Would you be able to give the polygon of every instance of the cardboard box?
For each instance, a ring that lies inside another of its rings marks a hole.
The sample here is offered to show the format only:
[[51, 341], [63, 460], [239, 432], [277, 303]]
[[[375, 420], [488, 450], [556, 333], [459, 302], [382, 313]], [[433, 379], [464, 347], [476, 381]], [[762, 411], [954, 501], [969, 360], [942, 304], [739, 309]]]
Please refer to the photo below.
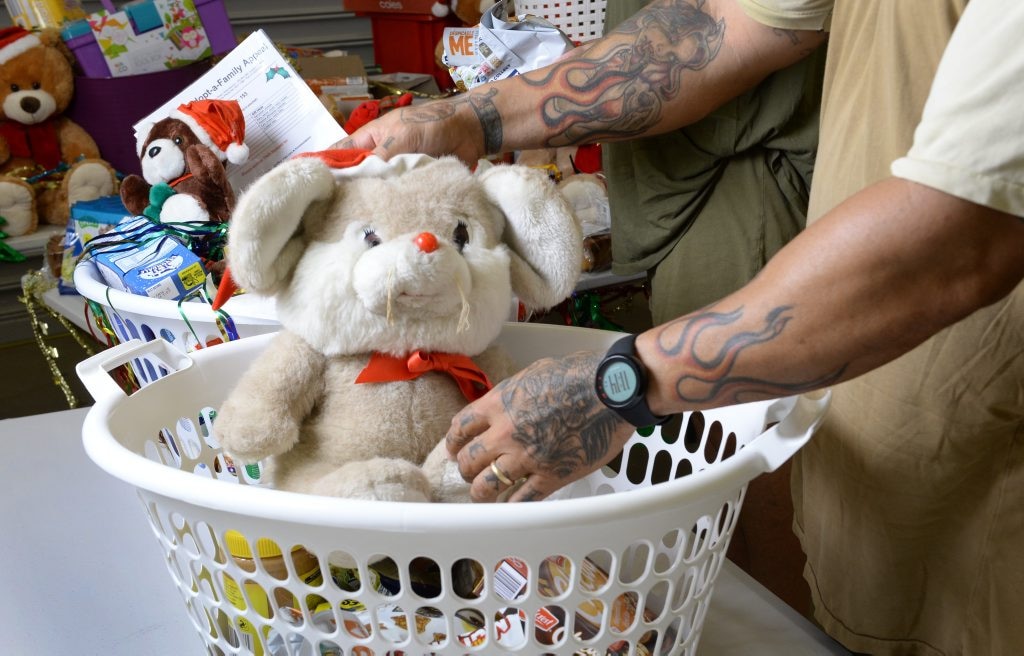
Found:
[[75, 294], [73, 279], [74, 269], [86, 246], [91, 240], [114, 229], [122, 220], [131, 216], [118, 195], [111, 195], [88, 201], [79, 201], [72, 205], [63, 241], [63, 250], [58, 287], [60, 294]]
[[146, 217], [127, 220], [105, 238], [122, 242], [138, 241], [139, 245], [134, 247], [126, 247], [123, 243], [113, 248], [98, 248], [92, 256], [104, 279], [111, 288], [130, 293], [168, 300], [180, 300], [205, 283], [206, 273], [198, 256], [171, 235], [152, 235], [152, 224]]

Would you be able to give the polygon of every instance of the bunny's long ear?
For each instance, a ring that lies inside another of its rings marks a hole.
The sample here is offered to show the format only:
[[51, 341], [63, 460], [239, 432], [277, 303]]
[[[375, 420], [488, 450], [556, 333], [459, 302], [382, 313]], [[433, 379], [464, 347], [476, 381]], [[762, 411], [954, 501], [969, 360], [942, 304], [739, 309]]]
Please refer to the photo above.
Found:
[[488, 195], [506, 216], [506, 223], [502, 238], [512, 251], [511, 276], [513, 291], [525, 305], [534, 310], [547, 309], [567, 298], [574, 289], [582, 270], [582, 237], [580, 225], [567, 203], [543, 170], [522, 166], [493, 166], [479, 175]]
[[280, 284], [288, 278], [301, 256], [304, 246], [301, 241], [300, 230], [304, 214], [313, 203], [326, 200], [334, 193], [335, 181], [327, 164], [316, 158], [300, 158], [286, 161], [256, 180], [240, 197], [231, 218], [228, 241], [228, 263], [233, 277], [239, 286], [254, 293], [272, 294], [277, 292]]

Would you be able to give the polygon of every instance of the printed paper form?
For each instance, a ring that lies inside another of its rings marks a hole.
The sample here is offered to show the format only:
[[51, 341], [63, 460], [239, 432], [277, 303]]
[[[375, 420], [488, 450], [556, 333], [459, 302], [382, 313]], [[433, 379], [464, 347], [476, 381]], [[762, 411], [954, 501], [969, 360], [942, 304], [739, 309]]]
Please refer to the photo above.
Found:
[[133, 127], [137, 135], [141, 126], [163, 119], [182, 104], [195, 100], [214, 99], [239, 101], [246, 123], [245, 143], [251, 149], [248, 160], [244, 165], [226, 164], [230, 184], [240, 194], [249, 184], [279, 163], [298, 153], [323, 150], [347, 134], [275, 46], [263, 30], [258, 30], [248, 37], [205, 74]]

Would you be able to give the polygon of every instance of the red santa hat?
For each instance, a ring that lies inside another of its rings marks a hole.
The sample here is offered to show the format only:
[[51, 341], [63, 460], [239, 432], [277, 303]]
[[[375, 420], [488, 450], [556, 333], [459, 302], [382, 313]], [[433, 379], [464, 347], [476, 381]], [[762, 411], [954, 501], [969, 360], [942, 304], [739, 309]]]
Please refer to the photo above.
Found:
[[249, 149], [244, 142], [245, 132], [245, 120], [239, 104], [236, 100], [197, 100], [181, 105], [169, 115], [181, 120], [189, 126], [201, 141], [209, 147], [223, 160], [236, 164], [242, 164], [248, 159]]
[[42, 45], [42, 43], [38, 36], [19, 26], [13, 26], [0, 30], [0, 65], [5, 64], [12, 59], [35, 47]]

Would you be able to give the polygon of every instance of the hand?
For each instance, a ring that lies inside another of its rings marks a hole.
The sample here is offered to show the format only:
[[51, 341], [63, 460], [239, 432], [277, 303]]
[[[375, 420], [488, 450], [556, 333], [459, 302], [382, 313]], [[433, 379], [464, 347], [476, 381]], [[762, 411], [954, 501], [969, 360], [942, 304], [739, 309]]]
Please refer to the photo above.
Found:
[[471, 167], [485, 154], [483, 144], [481, 123], [465, 95], [400, 108], [390, 111], [368, 123], [352, 134], [334, 145], [338, 148], [355, 148], [369, 150], [386, 160], [395, 154], [410, 153], [420, 153], [435, 156], [454, 154]]
[[585, 476], [608, 462], [618, 454], [635, 429], [600, 402], [594, 389], [594, 375], [602, 353], [580, 352], [556, 359], [539, 360], [498, 385], [485, 396], [469, 405], [454, 417], [446, 439], [448, 451], [458, 462], [460, 474], [471, 486], [470, 494], [474, 501], [493, 501], [513, 484], [525, 479], [508, 501], [533, 501], [542, 499], [565, 485]]

